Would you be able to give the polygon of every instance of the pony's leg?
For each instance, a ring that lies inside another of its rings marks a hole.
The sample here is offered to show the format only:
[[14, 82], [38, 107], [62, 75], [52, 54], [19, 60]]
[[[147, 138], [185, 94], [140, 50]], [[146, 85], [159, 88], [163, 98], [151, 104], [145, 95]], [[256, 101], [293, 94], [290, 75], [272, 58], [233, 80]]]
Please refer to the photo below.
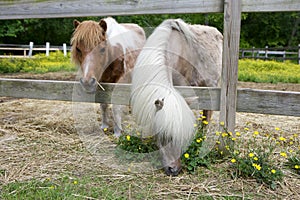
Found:
[[100, 104], [101, 112], [102, 116], [101, 129], [104, 129], [109, 127], [108, 120], [107, 112], [108, 104]]
[[203, 110], [203, 115], [205, 116], [207, 121], [210, 121], [212, 117], [213, 113], [213, 111], [209, 110]]
[[124, 106], [120, 105], [113, 105], [112, 109], [113, 111], [114, 128], [114, 133], [115, 137], [117, 137], [121, 136], [122, 127], [121, 122], [121, 117], [122, 107]]

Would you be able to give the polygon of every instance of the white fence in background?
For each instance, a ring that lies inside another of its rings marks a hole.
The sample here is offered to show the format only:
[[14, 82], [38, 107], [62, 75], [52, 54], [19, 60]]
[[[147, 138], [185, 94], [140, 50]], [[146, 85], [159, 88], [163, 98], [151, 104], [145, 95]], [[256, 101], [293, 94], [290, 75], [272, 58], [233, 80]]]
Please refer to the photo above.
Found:
[[[66, 55], [67, 57], [67, 51], [70, 51], [70, 47], [65, 44], [64, 42], [62, 46], [50, 46], [50, 43], [48, 42], [47, 41], [45, 45], [34, 45], [33, 41], [28, 44], [30, 45], [5, 44], [0, 44], [0, 52], [2, 51], [0, 58], [8, 58], [12, 57], [17, 58], [28, 58], [32, 56], [34, 51], [41, 52], [45, 52], [46, 56], [49, 56], [50, 51], [63, 51], [65, 57]], [[17, 51], [23, 51], [23, 53], [22, 55], [17, 53]]]

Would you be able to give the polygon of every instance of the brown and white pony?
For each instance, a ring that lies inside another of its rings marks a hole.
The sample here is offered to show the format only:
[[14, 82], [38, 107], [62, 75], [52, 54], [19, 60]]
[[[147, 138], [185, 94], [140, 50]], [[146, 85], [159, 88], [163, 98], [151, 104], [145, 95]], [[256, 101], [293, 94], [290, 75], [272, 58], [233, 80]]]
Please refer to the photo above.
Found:
[[[94, 93], [98, 85], [101, 86], [99, 82], [117, 83], [118, 82], [128, 83], [131, 81], [130, 72], [134, 66], [138, 55], [145, 42], [145, 34], [143, 29], [139, 26], [135, 24], [118, 24], [115, 19], [108, 17], [110, 18], [101, 19], [100, 22], [90, 21], [85, 21], [81, 22], [74, 20], [73, 24], [75, 29], [71, 39], [72, 50], [72, 59], [76, 64], [80, 66], [82, 73], [82, 77], [79, 79], [80, 83], [86, 92], [90, 93]], [[122, 130], [121, 123], [121, 107], [118, 105], [113, 105], [114, 131], [115, 136], [120, 136]], [[108, 128], [107, 104], [101, 104], [102, 116], [102, 122], [101, 129]]]
[[[167, 175], [177, 175], [181, 169], [180, 157], [194, 136], [194, 130], [195, 116], [185, 100], [174, 87], [174, 85], [206, 86], [211, 87], [218, 86], [220, 80], [222, 61], [222, 46], [223, 36], [217, 29], [212, 27], [199, 25], [189, 25], [179, 19], [175, 20], [171, 19], [165, 21], [159, 26], [155, 30], [148, 39], [138, 58], [133, 72], [132, 83], [131, 100], [132, 112], [136, 118], [136, 120], [146, 134], [151, 134], [156, 136], [162, 159], [163, 166]], [[206, 116], [210, 118], [212, 111], [205, 111]]]

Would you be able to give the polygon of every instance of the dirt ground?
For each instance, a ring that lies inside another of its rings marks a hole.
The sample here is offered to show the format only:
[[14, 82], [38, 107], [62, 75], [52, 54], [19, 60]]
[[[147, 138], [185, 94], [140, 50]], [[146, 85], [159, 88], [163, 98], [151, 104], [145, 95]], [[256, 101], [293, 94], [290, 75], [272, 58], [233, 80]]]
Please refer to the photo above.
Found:
[[[100, 138], [91, 134], [99, 129], [100, 114], [98, 105], [75, 105], [71, 102], [49, 101], [0, 97], [0, 184], [6, 184], [16, 181], [23, 181], [33, 179], [41, 179], [52, 178], [64, 174], [70, 174], [74, 176], [82, 176], [88, 172], [112, 178], [122, 177], [134, 185], [133, 181], [143, 181], [142, 185], [148, 184], [147, 180], [155, 180], [150, 192], [153, 199], [168, 198], [170, 194], [174, 193], [174, 188], [178, 188], [176, 195], [178, 199], [187, 198], [196, 199], [198, 194], [208, 194], [217, 199], [225, 195], [243, 199], [244, 195], [259, 199], [300, 199], [300, 177], [286, 170], [286, 178], [280, 185], [279, 189], [275, 191], [270, 190], [252, 180], [233, 180], [225, 175], [224, 170], [224, 176], [212, 171], [205, 169], [199, 183], [199, 177], [186, 174], [171, 179], [166, 178], [162, 171], [155, 171], [144, 175], [126, 174], [123, 169], [118, 168], [111, 162], [109, 157], [98, 156], [96, 146], [106, 144], [108, 152], [115, 146], [111, 144], [110, 138]], [[274, 132], [275, 127], [279, 127], [288, 137], [296, 133], [300, 135], [300, 117], [283, 116], [245, 113], [237, 113], [236, 130], [242, 131], [245, 126], [263, 132]], [[300, 84], [273, 84], [239, 83], [237, 87], [244, 88], [266, 89], [292, 91], [300, 91]], [[60, 80], [74, 80], [75, 73], [51, 73], [44, 75], [21, 74], [0, 76], [8, 78], [26, 78]], [[100, 162], [97, 157], [101, 157]], [[81, 116], [80, 120], [77, 115]], [[196, 193], [187, 192], [192, 191]]]

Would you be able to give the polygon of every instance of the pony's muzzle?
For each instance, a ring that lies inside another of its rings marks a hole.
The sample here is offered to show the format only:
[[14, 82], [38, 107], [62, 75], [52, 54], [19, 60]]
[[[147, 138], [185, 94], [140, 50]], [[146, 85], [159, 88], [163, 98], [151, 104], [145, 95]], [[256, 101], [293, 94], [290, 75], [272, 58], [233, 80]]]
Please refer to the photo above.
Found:
[[96, 78], [93, 77], [89, 79], [84, 78], [80, 78], [79, 81], [84, 90], [88, 93], [95, 93], [97, 86], [97, 82]]
[[168, 166], [170, 167], [165, 167], [164, 170], [167, 176], [176, 176], [181, 172], [182, 168], [181, 166], [174, 166], [172, 167]]

